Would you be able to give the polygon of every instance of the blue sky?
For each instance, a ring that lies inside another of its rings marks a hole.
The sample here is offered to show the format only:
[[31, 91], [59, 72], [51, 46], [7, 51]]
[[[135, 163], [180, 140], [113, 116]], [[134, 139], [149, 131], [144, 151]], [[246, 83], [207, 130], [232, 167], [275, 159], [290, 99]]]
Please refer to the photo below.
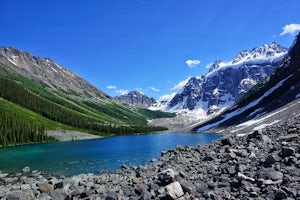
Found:
[[253, 48], [274, 41], [286, 47], [290, 46], [300, 28], [300, 0], [294, 0], [68, 0], [50, 0], [46, 1], [34, 0], [0, 0], [0, 46], [11, 46], [31, 52], [35, 56], [50, 58], [84, 78], [111, 96], [116, 96], [123, 92], [139, 89], [148, 95], [158, 99], [162, 96], [176, 92], [176, 85], [191, 76], [198, 76], [206, 73], [208, 64], [220, 59], [227, 61], [231, 60], [239, 51]]

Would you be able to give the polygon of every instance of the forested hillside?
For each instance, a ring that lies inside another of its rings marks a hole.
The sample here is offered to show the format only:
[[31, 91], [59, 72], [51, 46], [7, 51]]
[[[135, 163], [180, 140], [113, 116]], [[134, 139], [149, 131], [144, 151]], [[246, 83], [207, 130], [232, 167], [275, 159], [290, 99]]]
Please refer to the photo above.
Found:
[[150, 111], [142, 109], [132, 108], [121, 104], [113, 100], [101, 99], [102, 97], [95, 98], [87, 95], [70, 90], [69, 92], [58, 90], [52, 90], [42, 84], [18, 74], [1, 64], [0, 67], [0, 95], [1, 99], [0, 110], [0, 146], [54, 140], [46, 136], [46, 130], [62, 129], [79, 130], [105, 136], [109, 135], [128, 134], [166, 130], [162, 127], [151, 127], [147, 125], [147, 120], [159, 117], [172, 117], [175, 115], [158, 111]]

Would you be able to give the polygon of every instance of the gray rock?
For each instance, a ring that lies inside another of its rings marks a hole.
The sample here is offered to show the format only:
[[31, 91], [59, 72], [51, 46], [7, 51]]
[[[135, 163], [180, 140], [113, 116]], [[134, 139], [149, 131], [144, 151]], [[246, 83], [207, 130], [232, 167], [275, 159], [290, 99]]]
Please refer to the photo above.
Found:
[[28, 167], [25, 167], [21, 170], [23, 174], [24, 173], [30, 173], [30, 167], [26, 166]]
[[163, 171], [158, 175], [158, 179], [163, 183], [169, 183], [174, 181], [175, 177], [175, 173], [173, 169], [168, 169]]
[[63, 182], [57, 182], [56, 184], [55, 182], [54, 189], [59, 189], [63, 188], [64, 184]]
[[273, 170], [269, 172], [270, 177], [273, 181], [282, 180], [283, 178], [283, 173], [278, 171], [273, 171]]
[[276, 191], [275, 196], [275, 200], [277, 200], [286, 199], [288, 195], [287, 194], [286, 192], [280, 189]]
[[295, 155], [295, 149], [291, 147], [282, 147], [282, 153], [281, 151], [282, 155], [283, 158]]
[[231, 146], [235, 144], [236, 143], [235, 139], [231, 136], [228, 136], [224, 137], [221, 141], [222, 145], [227, 145]]
[[116, 196], [115, 195], [111, 195], [111, 194], [107, 196], [106, 195], [105, 200], [118, 200]]
[[266, 167], [270, 166], [275, 163], [280, 161], [281, 160], [279, 156], [278, 157], [278, 153], [271, 153], [273, 154], [269, 154], [266, 159], [264, 164], [266, 165], [264, 166], [268, 166]]
[[158, 191], [160, 187], [159, 186], [158, 184], [152, 182], [151, 184], [150, 182], [150, 190], [157, 191]]
[[21, 188], [22, 191], [26, 190], [30, 190], [31, 189], [31, 185], [29, 184], [23, 184], [22, 183]]
[[144, 193], [149, 190], [149, 186], [145, 184], [141, 183], [139, 184], [134, 185], [134, 188], [137, 194], [140, 195]]
[[213, 161], [215, 159], [213, 157], [209, 156], [205, 156], [203, 159], [203, 161], [206, 161], [204, 162], [209, 161]]
[[262, 135], [262, 141], [264, 145], [266, 145], [270, 143], [271, 143], [271, 141], [270, 137], [269, 137], [266, 135]]
[[285, 141], [289, 142], [297, 140], [299, 137], [300, 136], [296, 133], [297, 134], [290, 134], [283, 136], [281, 136], [277, 139], [280, 141]]
[[52, 177], [48, 179], [48, 183], [52, 185], [54, 185], [59, 182], [57, 178], [56, 177]]
[[8, 193], [6, 197], [6, 200], [26, 200], [25, 193], [22, 191], [13, 191], [9, 193]]
[[6, 173], [3, 173], [5, 174], [0, 173], [0, 180], [2, 177], [2, 179], [8, 176], [10, 174]]
[[253, 192], [254, 191], [254, 187], [250, 182], [243, 180], [241, 182], [242, 188], [246, 190], [248, 192]]
[[234, 160], [236, 158], [236, 154], [233, 152], [229, 152], [231, 153], [227, 153], [226, 156], [225, 154], [227, 161], [232, 160]]
[[262, 135], [261, 131], [255, 130], [255, 131], [247, 135], [247, 139], [249, 140], [253, 139], [257, 139], [261, 138], [261, 133]]
[[195, 187], [197, 192], [200, 193], [201, 193], [205, 192], [208, 188], [208, 184], [202, 181], [198, 181], [194, 183], [194, 187]]
[[167, 196], [174, 200], [179, 198], [183, 196], [184, 194], [184, 193], [180, 184], [178, 183], [180, 182], [175, 182], [171, 183], [169, 185], [165, 186], [165, 189]]
[[44, 193], [41, 194], [37, 196], [37, 200], [49, 200], [52, 198], [50, 196]]
[[240, 172], [238, 172], [237, 177], [237, 179], [240, 181], [244, 181], [242, 180], [248, 181], [252, 183], [256, 182], [255, 181], [255, 179], [247, 176], [243, 174]]
[[147, 200], [152, 199], [152, 195], [153, 196], [149, 191], [147, 191], [143, 193], [141, 197], [142, 200]]
[[122, 163], [121, 169], [127, 170], [130, 169], [127, 165], [123, 164]]
[[179, 181], [180, 184], [185, 194], [187, 191], [187, 193], [195, 195], [196, 191], [195, 185], [191, 182], [187, 180], [183, 180]]
[[49, 193], [54, 190], [54, 186], [48, 183], [45, 183], [41, 185], [40, 184], [39, 188], [38, 188], [41, 193]]

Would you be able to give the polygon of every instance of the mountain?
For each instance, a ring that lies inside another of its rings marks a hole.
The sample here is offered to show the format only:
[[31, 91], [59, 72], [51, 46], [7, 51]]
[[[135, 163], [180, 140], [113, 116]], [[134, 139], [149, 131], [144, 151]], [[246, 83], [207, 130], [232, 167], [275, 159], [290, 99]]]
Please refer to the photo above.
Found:
[[48, 58], [43, 59], [34, 56], [29, 53], [10, 47], [0, 47], [0, 146], [46, 141], [54, 139], [48, 136], [49, 130], [66, 130], [86, 132], [104, 136], [112, 135], [138, 133], [165, 130], [163, 127], [154, 127], [148, 126], [148, 121], [155, 118], [168, 117], [174, 117], [174, 114], [131, 107], [123, 104], [113, 99], [87, 81]]
[[239, 124], [239, 130], [243, 126], [248, 126], [251, 124], [258, 124], [259, 121], [268, 120], [269, 123], [274, 123], [277, 121], [281, 121], [282, 118], [290, 117], [295, 115], [299, 115], [300, 103], [298, 99], [300, 96], [300, 33], [294, 43], [276, 70], [249, 90], [236, 104], [218, 116], [205, 122], [196, 125], [194, 129], [201, 131], [214, 127], [227, 127]]
[[218, 113], [231, 106], [240, 98], [252, 87], [269, 74], [274, 71], [289, 50], [275, 43], [271, 43], [255, 48], [250, 51], [242, 51], [230, 62], [219, 60], [211, 64], [208, 73], [200, 77], [193, 77], [189, 79], [187, 83], [173, 98], [168, 105], [167, 110], [172, 111], [181, 111], [197, 113], [199, 119], [203, 119], [207, 118], [207, 116]]
[[137, 90], [134, 90], [134, 91], [127, 93], [129, 94], [121, 95], [114, 98], [119, 101], [136, 107], [143, 108], [149, 108], [151, 105], [156, 103], [156, 101], [154, 98], [150, 97], [149, 97], [145, 95], [141, 92]]
[[54, 90], [58, 89], [66, 92], [70, 92], [74, 91], [77, 93], [86, 94], [94, 96], [109, 96], [85, 80], [74, 73], [55, 62], [49, 58], [41, 58], [34, 56], [27, 52], [18, 50], [18, 49], [11, 47], [0, 47], [0, 62], [14, 71], [21, 75], [42, 83], [46, 86]]

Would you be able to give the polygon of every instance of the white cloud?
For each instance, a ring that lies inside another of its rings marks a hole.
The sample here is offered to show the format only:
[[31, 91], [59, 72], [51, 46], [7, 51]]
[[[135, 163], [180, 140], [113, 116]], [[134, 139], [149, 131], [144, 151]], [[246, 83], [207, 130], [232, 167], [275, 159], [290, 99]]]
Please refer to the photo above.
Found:
[[185, 63], [189, 66], [187, 67], [194, 68], [202, 62], [199, 60], [186, 60]]
[[170, 101], [176, 94], [176, 92], [173, 93], [164, 95], [160, 97], [159, 96], [159, 101]]
[[117, 90], [115, 91], [121, 95], [123, 95], [128, 94], [128, 90], [124, 90], [120, 89], [121, 90]]
[[280, 35], [282, 36], [283, 35], [289, 34], [293, 35], [299, 31], [300, 31], [300, 24], [288, 24], [290, 25], [286, 25], [282, 28], [283, 30]]
[[110, 89], [113, 90], [117, 89], [117, 86], [110, 85], [106, 87], [108, 88], [106, 89]]
[[160, 90], [152, 86], [150, 86], [149, 89], [156, 92], [159, 92]]
[[173, 90], [179, 90], [184, 87], [190, 78], [189, 76], [187, 79], [182, 81], [177, 84], [172, 88], [170, 89]]

